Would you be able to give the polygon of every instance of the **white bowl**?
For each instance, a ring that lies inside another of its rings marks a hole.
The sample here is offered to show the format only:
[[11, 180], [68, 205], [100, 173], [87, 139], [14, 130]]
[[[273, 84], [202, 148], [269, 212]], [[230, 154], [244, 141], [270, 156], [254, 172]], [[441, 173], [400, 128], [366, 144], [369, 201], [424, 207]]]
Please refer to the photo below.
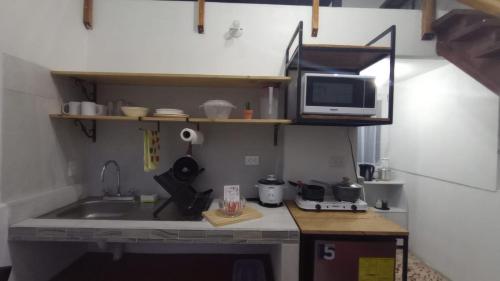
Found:
[[225, 119], [229, 118], [232, 109], [237, 108], [229, 102], [224, 100], [210, 100], [203, 103], [205, 104], [200, 105], [200, 108], [203, 108], [205, 113], [206, 117], [212, 119]]
[[159, 114], [184, 114], [184, 111], [179, 109], [156, 109], [156, 111], [155, 112]]
[[138, 107], [124, 106], [120, 108], [124, 114], [125, 115], [131, 117], [142, 117], [147, 116], [149, 109], [144, 107]]

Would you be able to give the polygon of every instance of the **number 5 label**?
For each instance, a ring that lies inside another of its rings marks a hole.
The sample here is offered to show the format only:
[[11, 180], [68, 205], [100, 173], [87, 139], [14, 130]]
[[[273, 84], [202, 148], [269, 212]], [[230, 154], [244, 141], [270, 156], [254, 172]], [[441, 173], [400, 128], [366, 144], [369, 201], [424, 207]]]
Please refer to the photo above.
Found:
[[322, 258], [325, 260], [334, 260], [335, 258], [335, 245], [333, 244], [323, 244], [323, 249], [322, 249], [323, 254]]

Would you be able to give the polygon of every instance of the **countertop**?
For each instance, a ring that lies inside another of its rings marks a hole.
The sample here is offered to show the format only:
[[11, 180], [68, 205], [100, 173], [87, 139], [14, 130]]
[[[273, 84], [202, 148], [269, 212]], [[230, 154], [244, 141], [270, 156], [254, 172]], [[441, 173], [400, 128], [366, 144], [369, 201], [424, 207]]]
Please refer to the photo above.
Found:
[[[252, 202], [246, 203], [263, 214], [262, 218], [214, 228], [207, 220], [197, 221], [148, 221], [114, 220], [56, 219], [42, 219], [38, 218], [28, 219], [9, 227], [9, 240], [14, 241], [73, 241], [136, 242], [204, 242], [225, 243], [260, 244], [299, 243], [299, 230], [285, 205], [278, 208], [266, 208]], [[214, 201], [209, 209], [218, 208]]]
[[333, 212], [325, 211], [321, 212], [313, 211], [306, 211], [299, 209], [294, 201], [287, 201], [286, 204], [292, 215], [299, 227], [302, 234], [315, 234], [338, 235], [347, 235], [366, 236], [371, 235], [376, 236], [408, 236], [408, 231], [402, 227], [369, 209], [367, 212]]

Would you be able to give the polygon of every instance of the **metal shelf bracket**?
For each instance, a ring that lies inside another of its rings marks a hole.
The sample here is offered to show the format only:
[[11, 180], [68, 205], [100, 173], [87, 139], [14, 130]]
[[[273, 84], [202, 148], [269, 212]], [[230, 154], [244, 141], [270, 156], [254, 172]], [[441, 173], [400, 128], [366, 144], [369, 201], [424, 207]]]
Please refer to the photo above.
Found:
[[274, 146], [278, 146], [278, 142], [279, 126], [280, 128], [279, 124], [275, 124], [274, 127], [274, 131], [273, 142]]
[[94, 120], [91, 121], [92, 125], [90, 128], [85, 125], [81, 120], [74, 120], [75, 126], [79, 126], [82, 131], [86, 137], [90, 138], [94, 144], [96, 141], [96, 121]]
[[[75, 79], [74, 81], [77, 87], [79, 87], [81, 91], [88, 101], [97, 102], [97, 84], [94, 82], [89, 82], [79, 79]], [[79, 126], [85, 136], [91, 139], [94, 144], [96, 141], [97, 130], [96, 127], [96, 120], [92, 120], [90, 127], [86, 126], [81, 120], [75, 120], [74, 122], [76, 126]]]
[[91, 101], [96, 102], [97, 96], [97, 84], [94, 82], [87, 82], [83, 80], [79, 79], [75, 79], [75, 84], [79, 87], [81, 91], [85, 96], [87, 100]]

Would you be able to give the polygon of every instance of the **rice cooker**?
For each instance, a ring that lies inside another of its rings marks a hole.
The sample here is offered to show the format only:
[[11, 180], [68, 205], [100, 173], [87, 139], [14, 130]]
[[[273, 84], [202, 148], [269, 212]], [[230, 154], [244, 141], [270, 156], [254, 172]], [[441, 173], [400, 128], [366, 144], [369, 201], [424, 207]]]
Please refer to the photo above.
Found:
[[272, 207], [282, 206], [283, 194], [283, 189], [285, 188], [285, 184], [283, 180], [278, 180], [275, 175], [268, 175], [267, 177], [259, 180], [255, 187], [257, 187], [259, 191], [259, 197], [261, 205]]

